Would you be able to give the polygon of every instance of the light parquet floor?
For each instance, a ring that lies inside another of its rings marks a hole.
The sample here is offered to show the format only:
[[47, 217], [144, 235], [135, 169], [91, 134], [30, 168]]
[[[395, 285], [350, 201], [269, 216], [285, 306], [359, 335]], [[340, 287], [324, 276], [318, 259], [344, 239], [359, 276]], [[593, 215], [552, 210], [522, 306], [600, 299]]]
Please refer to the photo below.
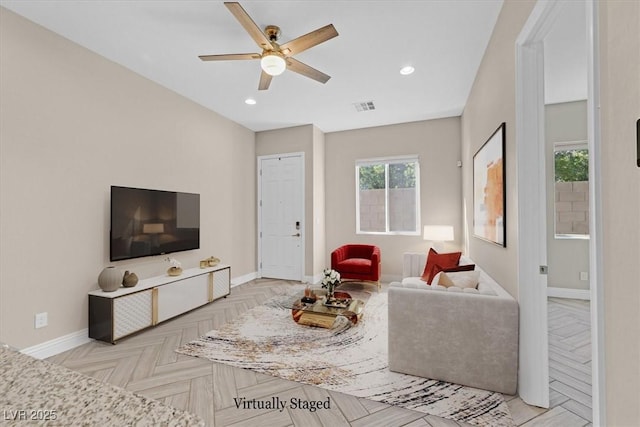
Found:
[[537, 426], [579, 427], [592, 425], [591, 347], [590, 331], [590, 301], [554, 298], [548, 298], [548, 313], [550, 384], [550, 406], [549, 410], [527, 405], [518, 398], [508, 402], [513, 417], [516, 425], [528, 427]]
[[[234, 288], [230, 296], [140, 333], [122, 340], [116, 345], [94, 341], [49, 358], [53, 362], [139, 394], [197, 414], [205, 420], [208, 426], [271, 426], [369, 426], [452, 427], [469, 425], [405, 409], [289, 381], [201, 359], [174, 353], [176, 348], [233, 319], [294, 283], [279, 280], [259, 279]], [[506, 397], [517, 425], [582, 426], [573, 417], [583, 419], [579, 414], [585, 412], [587, 389], [555, 373], [554, 381], [551, 385], [555, 406], [549, 411], [529, 406], [516, 396]], [[233, 397], [268, 399], [275, 396], [285, 401], [295, 397], [307, 400], [331, 400], [331, 409], [314, 411], [286, 409], [282, 412], [274, 410], [236, 408]], [[586, 370], [566, 361], [569, 346], [578, 346], [577, 354], [585, 356], [584, 334], [571, 334], [569, 330], [560, 329], [553, 335], [562, 343], [553, 366], [560, 373], [565, 365], [572, 369], [565, 374], [586, 384], [584, 376], [574, 378]], [[560, 317], [563, 306], [559, 306], [556, 315]], [[571, 312], [580, 310], [569, 306]]]
[[549, 298], [548, 307], [549, 349], [550, 404], [553, 409], [560, 408], [566, 409], [583, 420], [578, 422], [592, 423], [591, 336], [590, 301], [580, 300]]

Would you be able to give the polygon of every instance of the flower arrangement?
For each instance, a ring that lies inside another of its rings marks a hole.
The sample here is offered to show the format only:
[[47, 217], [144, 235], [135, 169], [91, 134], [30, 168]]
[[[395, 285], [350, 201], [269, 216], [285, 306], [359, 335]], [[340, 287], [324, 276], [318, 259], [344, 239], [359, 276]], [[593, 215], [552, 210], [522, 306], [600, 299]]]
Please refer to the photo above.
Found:
[[168, 257], [164, 260], [169, 262], [171, 267], [180, 268], [181, 268], [181, 264], [177, 259], [170, 257]]
[[327, 289], [329, 297], [333, 295], [334, 289], [341, 283], [340, 278], [340, 273], [332, 269], [323, 269], [324, 276], [321, 282], [322, 287]]

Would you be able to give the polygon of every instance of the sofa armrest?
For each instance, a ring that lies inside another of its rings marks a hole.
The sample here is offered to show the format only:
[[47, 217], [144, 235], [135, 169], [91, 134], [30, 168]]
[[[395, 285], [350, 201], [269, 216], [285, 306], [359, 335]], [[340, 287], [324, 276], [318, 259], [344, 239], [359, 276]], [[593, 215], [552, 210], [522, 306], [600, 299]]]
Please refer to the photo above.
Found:
[[334, 269], [336, 268], [338, 263], [346, 259], [347, 253], [347, 248], [346, 246], [342, 246], [332, 251], [331, 256], [331, 268]]
[[371, 257], [371, 276], [372, 280], [379, 281], [381, 276], [381, 252], [379, 246], [374, 246]]
[[412, 277], [421, 277], [424, 271], [426, 263], [427, 258], [427, 254], [424, 252], [407, 252], [403, 254], [403, 278]]
[[389, 370], [510, 394], [516, 394], [518, 363], [518, 305], [514, 299], [468, 293], [418, 289], [390, 286], [388, 294]]
[[372, 251], [371, 257], [372, 267], [373, 270], [377, 270], [380, 264], [381, 259], [381, 255], [379, 247], [375, 246]]

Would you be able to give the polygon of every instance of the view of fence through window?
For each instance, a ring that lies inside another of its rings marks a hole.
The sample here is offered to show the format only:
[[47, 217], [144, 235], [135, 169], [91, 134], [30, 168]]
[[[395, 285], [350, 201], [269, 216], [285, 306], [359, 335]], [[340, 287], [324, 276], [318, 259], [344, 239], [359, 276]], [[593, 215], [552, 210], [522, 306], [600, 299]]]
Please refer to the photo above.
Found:
[[405, 160], [400, 161], [384, 160], [373, 162], [363, 162], [356, 165], [356, 171], [358, 178], [357, 222], [358, 226], [357, 232], [366, 233], [417, 233], [419, 228], [417, 210], [419, 203], [419, 167], [417, 159]]
[[589, 158], [588, 150], [585, 145], [569, 146], [557, 145], [554, 155], [555, 191], [555, 236], [589, 236], [589, 207], [588, 194], [589, 190], [588, 175]]

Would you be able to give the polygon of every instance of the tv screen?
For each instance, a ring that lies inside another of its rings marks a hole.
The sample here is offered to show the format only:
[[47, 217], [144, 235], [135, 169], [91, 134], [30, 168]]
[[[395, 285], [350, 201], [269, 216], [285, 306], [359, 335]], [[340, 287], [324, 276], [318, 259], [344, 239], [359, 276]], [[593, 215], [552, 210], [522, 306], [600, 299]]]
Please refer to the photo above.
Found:
[[195, 249], [199, 249], [200, 201], [200, 194], [111, 186], [111, 195], [110, 261], [115, 261]]

